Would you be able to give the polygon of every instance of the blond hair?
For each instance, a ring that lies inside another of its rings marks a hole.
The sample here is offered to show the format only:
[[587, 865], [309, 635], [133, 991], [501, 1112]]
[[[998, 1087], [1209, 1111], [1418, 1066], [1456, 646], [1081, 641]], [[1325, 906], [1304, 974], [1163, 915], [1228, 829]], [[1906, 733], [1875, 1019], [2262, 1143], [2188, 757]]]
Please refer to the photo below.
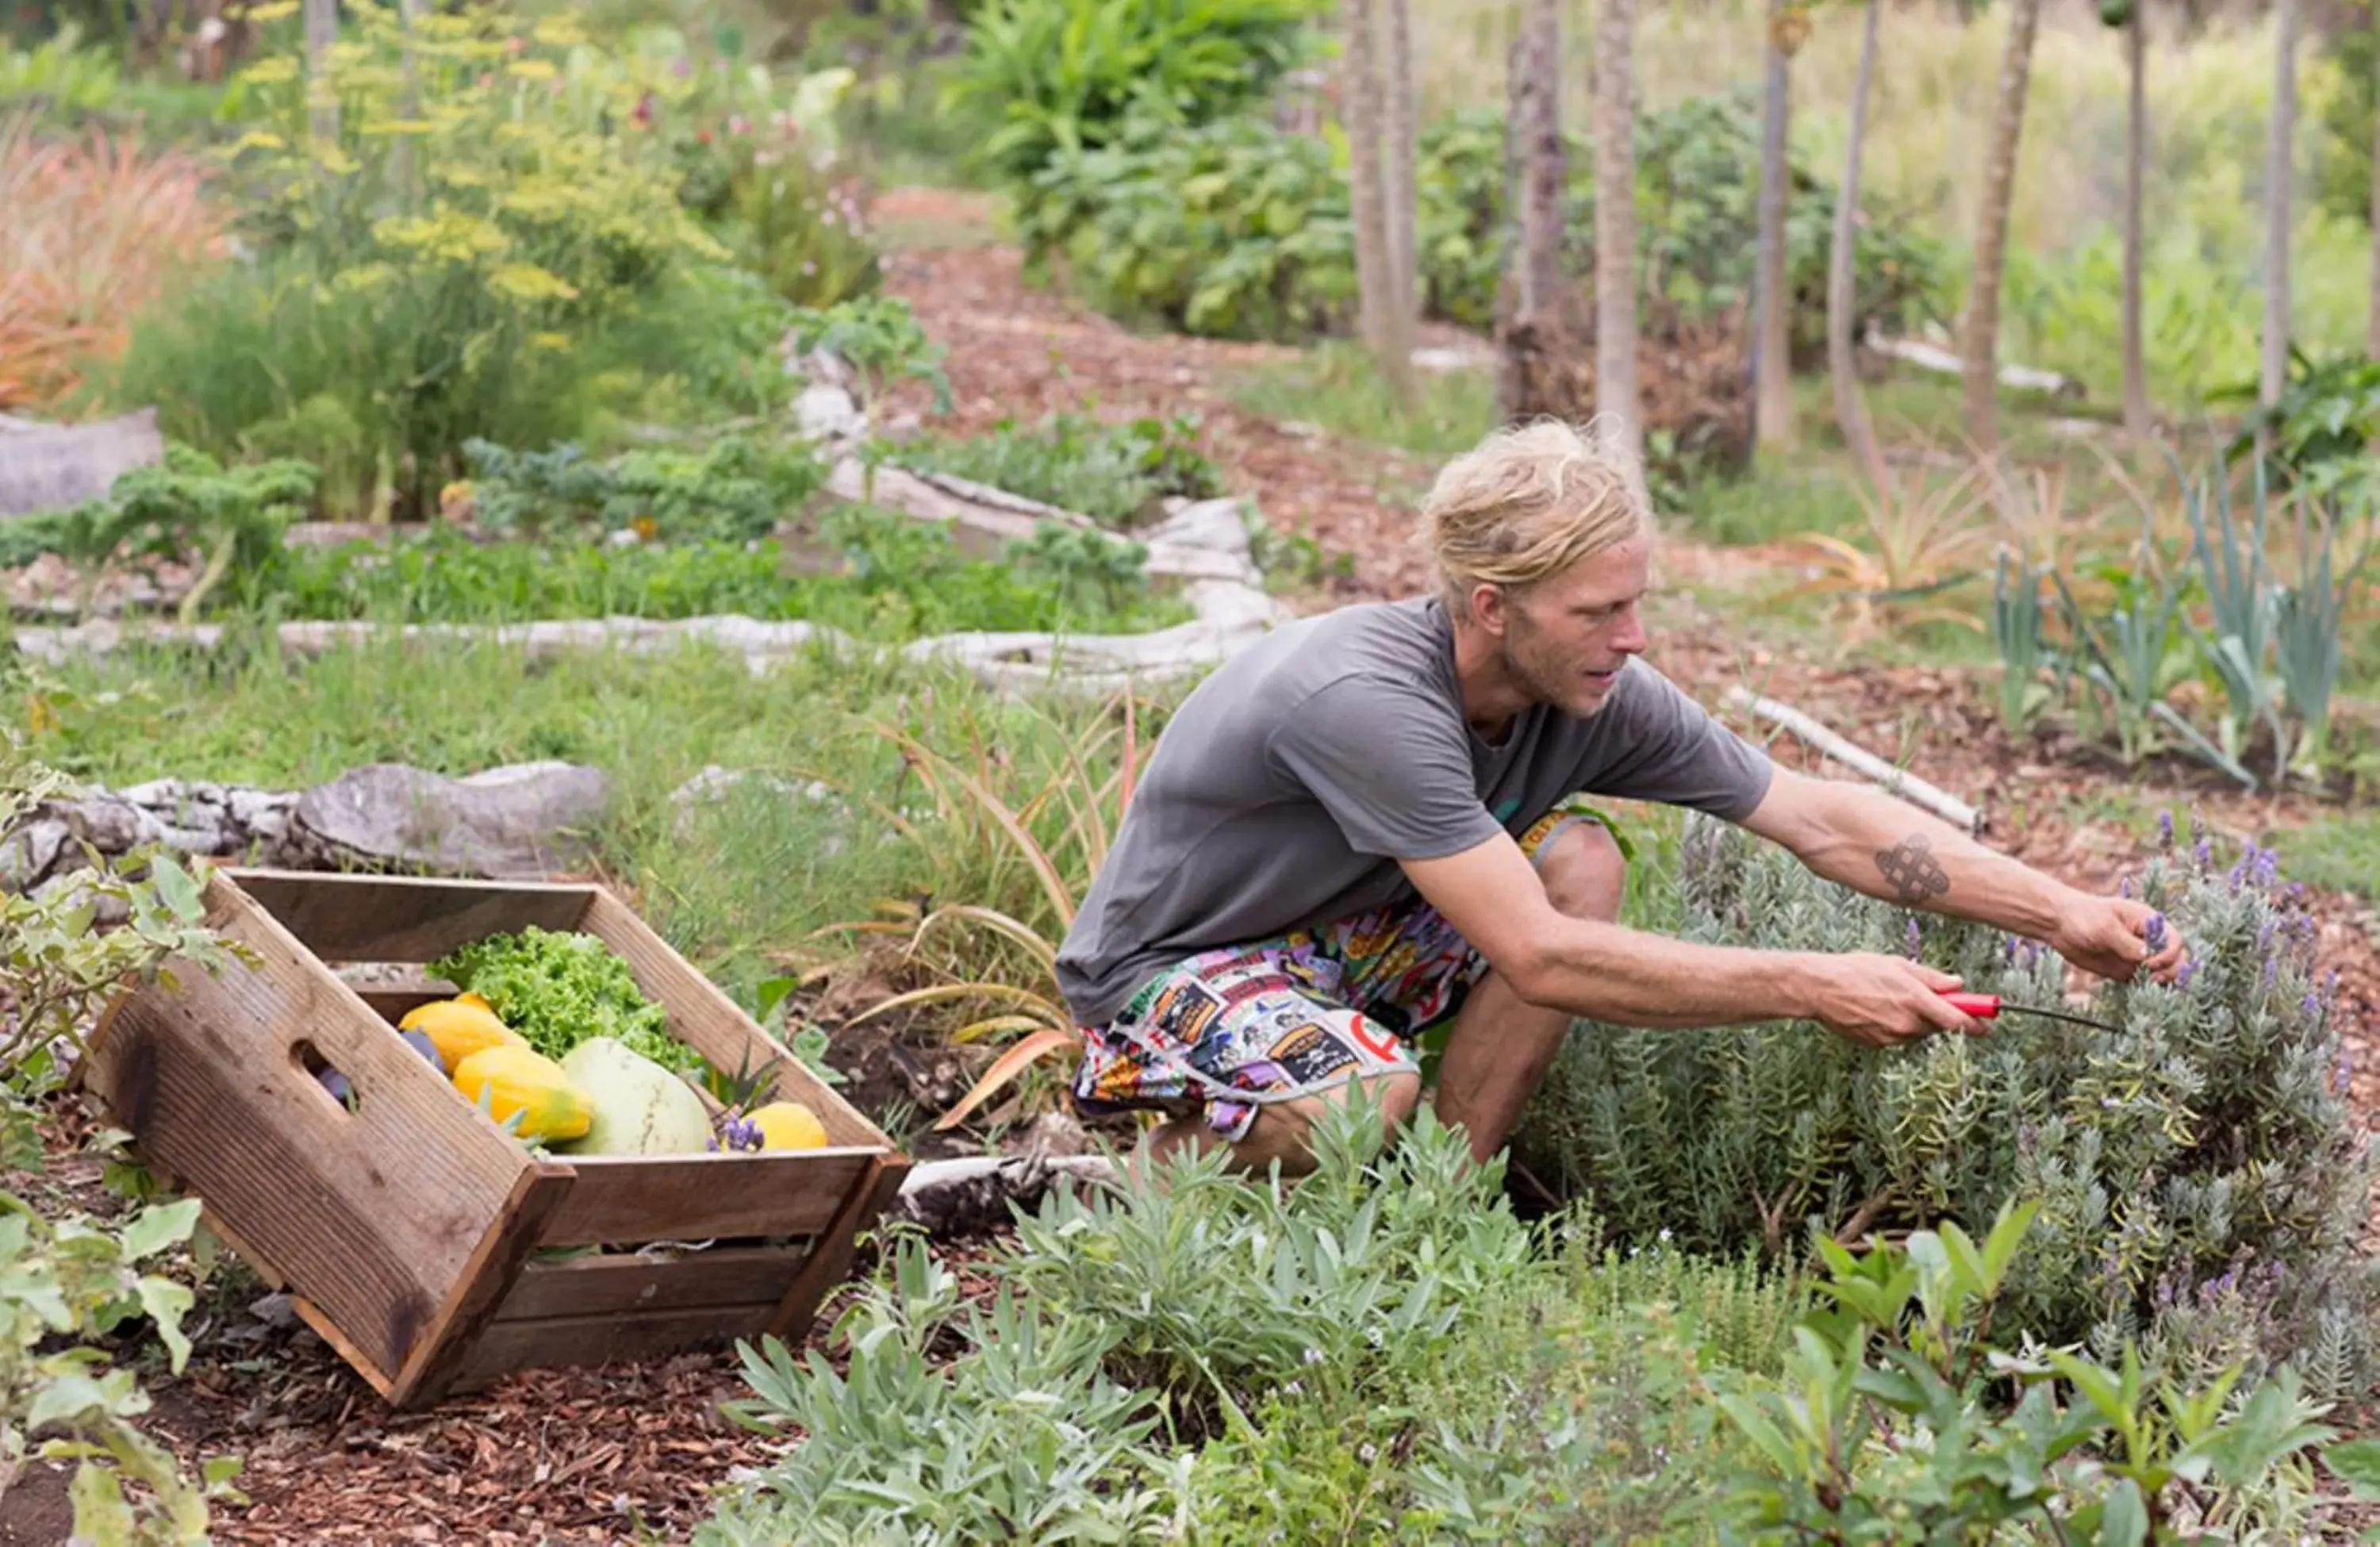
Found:
[[1602, 419], [1582, 430], [1550, 418], [1498, 431], [1443, 467], [1421, 506], [1421, 515], [1440, 594], [1454, 616], [1468, 617], [1470, 591], [1488, 583], [1518, 591], [1655, 529], [1642, 472], [1615, 435], [1601, 433]]

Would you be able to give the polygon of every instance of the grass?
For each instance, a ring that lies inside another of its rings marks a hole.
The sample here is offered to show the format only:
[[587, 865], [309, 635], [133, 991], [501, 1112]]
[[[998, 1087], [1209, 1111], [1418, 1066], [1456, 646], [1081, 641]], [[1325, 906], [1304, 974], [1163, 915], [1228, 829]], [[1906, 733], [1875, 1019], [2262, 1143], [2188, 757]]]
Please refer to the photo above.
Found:
[[2319, 817], [2302, 825], [2279, 829], [2270, 834], [2269, 845], [2279, 852], [2285, 873], [2313, 887], [2338, 889], [2380, 902], [2380, 813], [2351, 810]]
[[1310, 423], [1331, 434], [1431, 457], [1450, 457], [1470, 448], [1495, 425], [1493, 378], [1484, 370], [1416, 372], [1416, 399], [1411, 409], [1399, 408], [1364, 351], [1358, 346], [1334, 341], [1318, 346], [1290, 361], [1257, 368], [1232, 384], [1232, 400], [1245, 411], [1278, 420]]

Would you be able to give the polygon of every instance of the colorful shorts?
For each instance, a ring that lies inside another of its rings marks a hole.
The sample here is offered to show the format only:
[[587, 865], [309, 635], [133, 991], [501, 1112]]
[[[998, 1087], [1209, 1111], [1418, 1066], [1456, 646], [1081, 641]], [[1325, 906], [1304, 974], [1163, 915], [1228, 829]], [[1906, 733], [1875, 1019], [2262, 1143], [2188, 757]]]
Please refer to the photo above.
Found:
[[[1236, 1101], [1185, 1076], [1177, 1058], [1219, 1085], [1251, 1091], [1343, 1085], [1352, 1079], [1417, 1070], [1413, 1046], [1424, 1034], [1452, 1020], [1486, 962], [1434, 907], [1418, 899], [1394, 907], [1374, 909], [1268, 941], [1201, 952], [1154, 976], [1106, 1028], [1084, 1028], [1085, 1055], [1072, 1088], [1076, 1106], [1088, 1116], [1137, 1108], [1184, 1115], [1203, 1107], [1208, 1126], [1231, 1142], [1246, 1137], [1259, 1103]], [[1522, 834], [1519, 845], [1534, 862], [1556, 835], [1575, 824], [1603, 821], [1595, 813], [1563, 805]]]

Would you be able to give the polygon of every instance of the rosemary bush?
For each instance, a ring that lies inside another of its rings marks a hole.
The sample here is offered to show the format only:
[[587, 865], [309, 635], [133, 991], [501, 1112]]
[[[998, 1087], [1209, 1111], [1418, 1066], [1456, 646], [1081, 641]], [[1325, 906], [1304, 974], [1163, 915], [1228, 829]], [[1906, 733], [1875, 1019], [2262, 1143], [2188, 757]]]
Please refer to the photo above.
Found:
[[[2372, 1274], [2356, 1249], [2373, 1165], [2346, 1103], [2346, 1063], [2334, 1017], [2336, 987], [2313, 976], [2313, 924], [2267, 852], [2252, 848], [2225, 868], [2204, 840], [2179, 852], [2170, 840], [2138, 884], [2190, 940], [2192, 959], [2177, 983], [2099, 984], [2088, 1012], [2119, 1029], [2112, 1034], [2010, 1014], [1981, 1039], [1939, 1038], [1894, 1054], [1866, 1054], [1805, 1023], [1667, 1033], [1587, 1023], [1572, 1038], [1515, 1135], [1514, 1156], [1556, 1191], [1590, 1198], [1616, 1231], [1642, 1240], [1669, 1230], [1688, 1247], [1726, 1251], [1752, 1241], [1786, 1255], [1809, 1233], [1988, 1224], [2006, 1203], [2038, 1203], [2032, 1248], [2010, 1273], [2002, 1313], [2042, 1338], [2082, 1341], [2104, 1358], [2132, 1337], [2152, 1367], [2194, 1379], [2238, 1359], [2252, 1377], [2290, 1360], [2317, 1396], [2340, 1395], [2370, 1384]], [[1904, 949], [2017, 1004], [2058, 1004], [2064, 966], [2052, 953], [1983, 927], [1914, 914], [1818, 879], [1785, 853], [1706, 818], [1686, 822], [1675, 878], [1682, 933], [1695, 939], [1789, 949]]]

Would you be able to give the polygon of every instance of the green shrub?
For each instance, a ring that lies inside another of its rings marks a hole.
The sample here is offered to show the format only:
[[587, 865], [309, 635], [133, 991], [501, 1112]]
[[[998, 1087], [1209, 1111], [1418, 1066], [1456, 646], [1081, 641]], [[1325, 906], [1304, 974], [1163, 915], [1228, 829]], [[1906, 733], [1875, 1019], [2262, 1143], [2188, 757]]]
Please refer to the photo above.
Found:
[[472, 474], [468, 494], [474, 522], [492, 531], [536, 536], [580, 526], [608, 533], [627, 530], [670, 542], [707, 539], [744, 542], [766, 535], [822, 485], [825, 472], [810, 447], [796, 444], [763, 444], [745, 435], [727, 435], [699, 452], [634, 450], [605, 463], [588, 458], [579, 447], [567, 442], [540, 453], [518, 452], [475, 437], [463, 445]]
[[[2084, 1340], [2105, 1358], [2132, 1336], [2156, 1369], [2199, 1375], [2238, 1358], [2254, 1373], [2290, 1358], [2325, 1396], [2361, 1389], [2370, 1381], [2372, 1278], [2357, 1247], [2372, 1167], [2347, 1105], [2334, 987], [2312, 979], [2313, 921], [2258, 850], [2220, 870], [2203, 841], [2189, 854], [2161, 857], [2142, 876], [2139, 894], [2167, 913], [2190, 943], [2193, 965], [2177, 984], [2102, 985], [2090, 1012], [2120, 1029], [2103, 1033], [2009, 1014], [1984, 1039], [1937, 1039], [1910, 1049], [1873, 1054], [1802, 1023], [1672, 1033], [1592, 1025], [1572, 1038], [1515, 1136], [1515, 1154], [1556, 1190], [1588, 1197], [1619, 1232], [1644, 1240], [1665, 1229], [1700, 1249], [1798, 1251], [1805, 1229], [1987, 1223], [2011, 1200], [2040, 1205], [2035, 1239], [2006, 1286], [2008, 1323], [2055, 1340]], [[1778, 948], [1920, 950], [1925, 959], [2016, 1004], [2058, 1004], [2063, 965], [2053, 955], [1977, 926], [1915, 915], [1817, 879], [1787, 853], [1698, 817], [1687, 822], [1675, 880], [1681, 931], [1688, 938]]]
[[1193, 417], [1143, 417], [1115, 425], [1081, 415], [1058, 412], [1028, 430], [1004, 419], [984, 432], [965, 437], [938, 437], [904, 445], [894, 455], [905, 465], [963, 477], [1083, 515], [1112, 528], [1137, 525], [1154, 517], [1157, 502], [1175, 496], [1199, 500], [1218, 497], [1225, 491], [1220, 470], [1197, 446], [1197, 422]]
[[[1256, 117], [1231, 117], [1188, 130], [1163, 117], [1134, 116], [1101, 144], [1059, 150], [1017, 194], [1019, 232], [1033, 253], [1061, 255], [1095, 305], [1121, 316], [1222, 336], [1296, 339], [1348, 327], [1356, 296], [1343, 157], [1330, 140], [1291, 134]], [[1756, 103], [1744, 93], [1693, 99], [1638, 118], [1636, 157], [1644, 297], [1691, 319], [1739, 309], [1752, 281], [1759, 161]], [[1470, 109], [1424, 126], [1416, 155], [1419, 276], [1431, 314], [1475, 327], [1490, 324], [1506, 242], [1502, 119], [1494, 110]], [[1864, 222], [1857, 243], [1854, 302], [1863, 323], [1902, 332], [1942, 313], [1944, 279], [1939, 250], [1898, 221], [1881, 216]], [[1787, 230], [1797, 359], [1815, 359], [1823, 350], [1825, 278], [1832, 219], [1832, 188], [1796, 164]], [[1583, 280], [1592, 273], [1593, 158], [1584, 140], [1569, 146], [1565, 264]]]
[[1113, 140], [1129, 116], [1144, 116], [1177, 130], [1210, 122], [1263, 102], [1278, 80], [1305, 55], [1305, 24], [1321, 10], [1314, 0], [991, 0], [975, 12], [967, 31], [965, 68], [953, 86], [957, 104], [1000, 115], [1001, 126], [978, 149], [979, 159], [1014, 185], [1024, 184], [1062, 152], [1096, 148]]

